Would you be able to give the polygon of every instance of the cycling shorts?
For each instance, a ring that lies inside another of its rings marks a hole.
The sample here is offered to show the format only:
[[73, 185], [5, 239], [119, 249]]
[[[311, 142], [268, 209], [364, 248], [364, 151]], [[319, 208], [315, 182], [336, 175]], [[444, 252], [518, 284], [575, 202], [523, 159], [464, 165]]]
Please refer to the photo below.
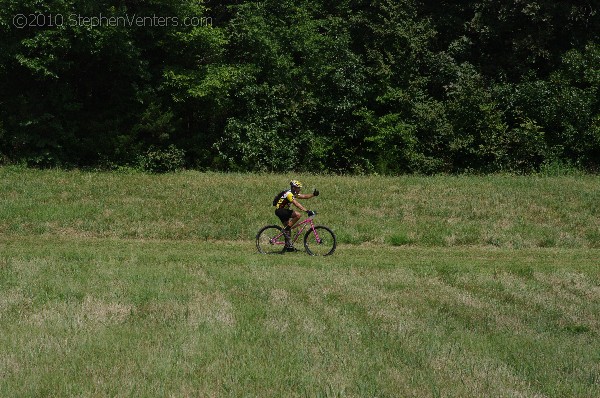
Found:
[[283, 224], [286, 224], [292, 216], [293, 214], [293, 210], [285, 208], [280, 208], [276, 210], [275, 211], [275, 215], [280, 219]]

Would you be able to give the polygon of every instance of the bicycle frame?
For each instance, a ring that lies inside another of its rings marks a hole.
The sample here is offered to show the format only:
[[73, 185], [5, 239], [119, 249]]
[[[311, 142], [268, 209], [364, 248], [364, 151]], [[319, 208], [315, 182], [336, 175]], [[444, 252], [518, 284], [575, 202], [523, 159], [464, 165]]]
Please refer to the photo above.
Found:
[[[321, 240], [315, 228], [314, 227], [313, 216], [307, 218], [295, 226], [294, 228], [299, 230], [298, 231], [293, 238], [291, 242], [295, 243], [301, 234], [304, 232], [308, 225], [306, 224], [310, 224], [310, 227], [315, 235], [316, 241], [320, 244]], [[285, 244], [278, 239], [283, 235], [283, 231], [277, 235], [270, 240], [270, 244], [281, 244], [279, 245]]]

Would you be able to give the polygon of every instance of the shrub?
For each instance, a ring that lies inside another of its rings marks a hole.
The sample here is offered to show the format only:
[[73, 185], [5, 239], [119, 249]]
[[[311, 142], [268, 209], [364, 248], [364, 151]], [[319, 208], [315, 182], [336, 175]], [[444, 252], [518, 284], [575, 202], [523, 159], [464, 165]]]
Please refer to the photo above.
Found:
[[164, 149], [154, 147], [150, 147], [146, 152], [138, 157], [138, 164], [140, 169], [147, 172], [156, 173], [162, 173], [173, 172], [182, 169], [185, 163], [185, 152], [171, 144], [168, 148]]

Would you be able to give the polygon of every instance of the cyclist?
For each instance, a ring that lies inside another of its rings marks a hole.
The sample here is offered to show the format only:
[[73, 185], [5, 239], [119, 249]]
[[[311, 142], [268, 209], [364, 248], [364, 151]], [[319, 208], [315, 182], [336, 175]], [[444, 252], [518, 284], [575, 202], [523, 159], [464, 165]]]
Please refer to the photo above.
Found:
[[291, 241], [291, 230], [301, 217], [301, 214], [296, 211], [291, 209], [292, 204], [300, 210], [307, 213], [310, 216], [314, 214], [313, 212], [308, 210], [295, 199], [309, 199], [319, 195], [319, 191], [315, 189], [312, 194], [301, 194], [302, 184], [299, 180], [290, 180], [290, 190], [283, 191], [276, 204], [275, 215], [279, 218], [284, 226], [285, 248], [288, 251], [295, 251], [295, 250]]

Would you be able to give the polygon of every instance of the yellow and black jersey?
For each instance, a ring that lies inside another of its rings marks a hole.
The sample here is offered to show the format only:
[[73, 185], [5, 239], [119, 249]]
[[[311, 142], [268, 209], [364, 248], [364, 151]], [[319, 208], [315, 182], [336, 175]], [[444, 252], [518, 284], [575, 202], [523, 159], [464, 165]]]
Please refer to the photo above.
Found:
[[279, 198], [279, 199], [276, 204], [276, 208], [278, 209], [285, 208], [290, 209], [291, 205], [295, 198], [291, 190], [288, 190], [283, 193]]

